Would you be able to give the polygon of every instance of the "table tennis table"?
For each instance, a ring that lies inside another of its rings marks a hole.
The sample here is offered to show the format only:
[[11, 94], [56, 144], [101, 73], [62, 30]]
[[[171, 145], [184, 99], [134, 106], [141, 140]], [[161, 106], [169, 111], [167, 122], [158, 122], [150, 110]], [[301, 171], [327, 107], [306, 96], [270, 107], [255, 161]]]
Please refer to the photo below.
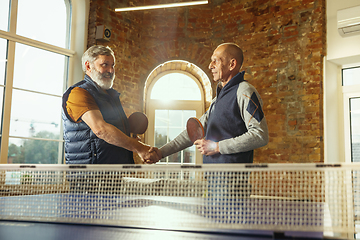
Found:
[[[18, 173], [19, 181], [1, 183], [1, 168], [0, 173], [0, 239], [112, 239], [261, 239], [322, 239], [332, 216], [342, 214], [343, 209], [339, 209], [339, 214], [332, 209], [327, 213], [331, 199], [326, 201], [326, 188], [332, 185], [325, 186], [326, 178], [323, 167], [303, 166], [300, 171], [297, 165], [274, 171], [267, 166], [253, 167], [256, 165], [226, 166], [170, 166], [145, 166], [137, 167], [123, 166], [116, 168], [112, 166], [53, 166], [37, 166], [12, 165], [5, 168], [4, 173]], [[251, 194], [239, 194], [230, 189], [229, 182], [233, 186], [250, 190]], [[60, 181], [67, 186], [59, 189], [53, 186]], [[284, 180], [285, 176], [292, 179], [288, 184], [289, 179]], [[313, 185], [308, 185], [309, 178]], [[275, 189], [269, 190], [270, 185]]]
[[[43, 194], [40, 195], [0, 197], [0, 216], [10, 216], [16, 220], [0, 221], [0, 239], [23, 239], [24, 235], [28, 239], [68, 239], [100, 239], [117, 239], [121, 238], [132, 239], [143, 237], [147, 240], [149, 234], [156, 239], [163, 237], [170, 239], [186, 238], [191, 239], [282, 239], [286, 237], [299, 238], [309, 237], [322, 239], [322, 232], [279, 232], [268, 230], [224, 229], [208, 229], [207, 224], [217, 224], [221, 225], [243, 221], [253, 221], [247, 218], [251, 208], [246, 207], [254, 205], [254, 201], [244, 199], [233, 207], [227, 207], [227, 216], [213, 214], [217, 211], [223, 211], [224, 206], [215, 206], [208, 204], [206, 199], [198, 198], [171, 197], [163, 196], [128, 196], [124, 197], [114, 196], [103, 196], [87, 194]], [[258, 211], [267, 211], [266, 201], [262, 206], [258, 206]], [[283, 211], [290, 207], [279, 202], [275, 204], [282, 207]], [[321, 215], [319, 206], [314, 205], [313, 210]], [[33, 219], [31, 221], [25, 220], [29, 218]], [[258, 213], [259, 216], [266, 213]], [[121, 222], [121, 226], [115, 222]]]

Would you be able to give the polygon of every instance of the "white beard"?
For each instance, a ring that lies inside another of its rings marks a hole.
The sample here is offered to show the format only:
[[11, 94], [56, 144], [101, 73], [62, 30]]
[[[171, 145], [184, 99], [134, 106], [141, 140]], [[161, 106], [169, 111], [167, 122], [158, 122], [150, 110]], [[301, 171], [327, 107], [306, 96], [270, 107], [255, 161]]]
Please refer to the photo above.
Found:
[[92, 80], [98, 84], [102, 89], [107, 90], [111, 88], [112, 88], [114, 79], [115, 79], [115, 74], [113, 73], [104, 73], [102, 74], [94, 68], [92, 69], [95, 70], [91, 72], [91, 76], [90, 76]]

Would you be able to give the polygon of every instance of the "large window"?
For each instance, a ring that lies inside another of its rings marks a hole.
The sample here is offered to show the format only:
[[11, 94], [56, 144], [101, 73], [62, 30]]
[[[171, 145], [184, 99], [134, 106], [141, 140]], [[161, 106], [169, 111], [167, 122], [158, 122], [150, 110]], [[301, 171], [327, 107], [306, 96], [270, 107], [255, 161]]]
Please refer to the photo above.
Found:
[[1, 0], [0, 5], [0, 108], [2, 117], [0, 122], [1, 132], [1, 153], [0, 163], [63, 163], [63, 144], [61, 114], [61, 96], [67, 86], [69, 74], [68, 68], [70, 58], [74, 56], [74, 51], [70, 50], [70, 39], [71, 13], [70, 0], [10, 0]]
[[347, 68], [342, 70], [342, 78], [344, 99], [345, 119], [345, 151], [346, 159], [352, 162], [360, 162], [360, 67], [354, 67], [352, 68]]
[[7, 31], [8, 29], [10, 11], [10, 0], [1, 0], [0, 3], [0, 30]]
[[[192, 75], [185, 72], [177, 71], [170, 71], [159, 75], [150, 88], [150, 97], [147, 102], [148, 104], [147, 114], [149, 115], [150, 122], [148, 132], [148, 143], [157, 147], [160, 147], [172, 140], [180, 133], [185, 130], [187, 120], [191, 117], [200, 117], [203, 112], [203, 94], [199, 82]], [[177, 163], [179, 164], [194, 163], [198, 164], [202, 162], [201, 154], [196, 149], [194, 145], [180, 152], [176, 153], [161, 160], [160, 163]]]

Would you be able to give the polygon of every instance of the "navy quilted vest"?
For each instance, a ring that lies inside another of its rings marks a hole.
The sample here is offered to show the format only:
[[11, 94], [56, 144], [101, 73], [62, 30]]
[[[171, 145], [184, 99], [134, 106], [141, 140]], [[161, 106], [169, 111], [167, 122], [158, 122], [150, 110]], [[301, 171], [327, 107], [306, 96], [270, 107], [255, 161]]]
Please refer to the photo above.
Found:
[[86, 74], [84, 80], [72, 86], [63, 94], [62, 115], [64, 127], [65, 153], [66, 164], [133, 164], [134, 162], [132, 152], [122, 148], [109, 144], [95, 135], [88, 125], [83, 122], [75, 123], [68, 115], [66, 109], [66, 102], [70, 93], [73, 88], [78, 87], [85, 89], [93, 96], [101, 112], [103, 117], [106, 122], [113, 125], [129, 136], [129, 124], [125, 113], [120, 102], [119, 97], [120, 94], [114, 89], [109, 89], [106, 95], [91, 79]]
[[[207, 124], [206, 135], [205, 133], [206, 139], [218, 142], [222, 140], [239, 136], [248, 131], [241, 116], [237, 100], [237, 91], [240, 83], [243, 81], [244, 72], [240, 72], [229, 81], [222, 90], [218, 89], [216, 101], [211, 105], [209, 110], [210, 112]], [[234, 154], [217, 154], [209, 156], [203, 155], [203, 163], [253, 163], [253, 151], [249, 151], [247, 152], [242, 152]]]

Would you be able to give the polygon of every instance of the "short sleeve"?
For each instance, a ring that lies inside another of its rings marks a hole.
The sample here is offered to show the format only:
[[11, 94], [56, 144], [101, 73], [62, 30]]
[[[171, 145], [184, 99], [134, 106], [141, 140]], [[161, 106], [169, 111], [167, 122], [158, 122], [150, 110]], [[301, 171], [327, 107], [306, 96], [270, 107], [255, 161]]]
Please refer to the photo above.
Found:
[[71, 90], [71, 91], [68, 97], [68, 99], [66, 103], [66, 107], [68, 114], [72, 119], [75, 122], [80, 122], [81, 120], [82, 115], [86, 112], [90, 110], [99, 110], [94, 98], [93, 98], [89, 92], [82, 88], [76, 87]]

